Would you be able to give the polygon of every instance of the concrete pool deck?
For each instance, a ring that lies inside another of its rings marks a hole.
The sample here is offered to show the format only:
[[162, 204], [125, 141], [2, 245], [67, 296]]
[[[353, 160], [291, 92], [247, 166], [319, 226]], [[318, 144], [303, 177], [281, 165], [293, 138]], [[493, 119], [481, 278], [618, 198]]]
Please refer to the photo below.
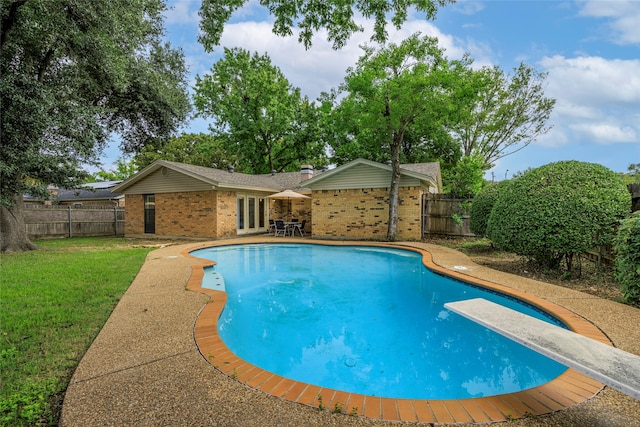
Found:
[[[256, 379], [258, 390], [238, 381], [247, 368], [230, 359], [223, 359], [224, 349], [212, 349], [219, 354], [208, 360], [203, 356], [207, 340], [213, 336], [204, 323], [217, 319], [215, 312], [220, 309], [222, 298], [213, 291], [203, 293], [193, 287], [199, 280], [196, 273], [206, 262], [187, 255], [188, 250], [212, 245], [266, 242], [302, 242], [300, 238], [247, 237], [209, 242], [193, 242], [160, 248], [150, 253], [140, 271], [74, 373], [65, 396], [60, 426], [117, 425], [181, 426], [194, 425], [251, 426], [365, 426], [414, 425], [418, 422], [465, 425], [475, 422], [514, 426], [621, 426], [640, 425], [640, 401], [609, 388], [603, 388], [595, 381], [571, 375], [554, 386], [569, 392], [535, 399], [514, 399], [513, 394], [494, 400], [489, 406], [461, 403], [457, 408], [429, 406], [431, 417], [442, 413], [442, 418], [431, 420], [420, 414], [420, 404], [397, 404], [391, 408], [380, 402], [377, 413], [392, 414], [383, 421], [370, 410], [363, 417], [331, 413], [332, 403], [345, 398], [337, 395], [322, 396], [326, 411], [319, 411], [317, 402], [296, 403], [274, 395], [296, 394], [294, 385], [273, 379], [274, 385], [262, 387], [269, 379]], [[640, 310], [572, 290], [503, 273], [474, 264], [468, 257], [454, 250], [420, 242], [398, 242], [395, 246], [415, 247], [429, 252], [435, 265], [461, 277], [472, 277], [514, 292], [538, 296], [542, 303], [562, 307], [568, 317], [578, 315], [598, 326], [594, 330], [623, 350], [640, 356]], [[551, 410], [550, 414], [531, 417], [527, 415], [546, 411], [543, 406]], [[367, 405], [353, 404], [361, 411], [367, 411]], [[409, 419], [413, 416], [416, 422], [390, 421]], [[344, 412], [351, 412], [351, 406], [344, 406]], [[325, 242], [358, 244], [364, 242]], [[578, 395], [573, 402], [567, 395]], [[270, 387], [271, 394], [260, 390]], [[525, 415], [516, 421], [508, 419]]]

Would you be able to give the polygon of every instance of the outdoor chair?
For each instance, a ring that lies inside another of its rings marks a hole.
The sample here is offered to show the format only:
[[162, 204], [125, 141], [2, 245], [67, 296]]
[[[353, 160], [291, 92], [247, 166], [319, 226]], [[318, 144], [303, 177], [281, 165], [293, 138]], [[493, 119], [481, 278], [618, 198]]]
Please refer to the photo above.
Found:
[[277, 236], [282, 233], [282, 236], [286, 236], [286, 232], [287, 230], [285, 224], [283, 220], [276, 220], [275, 222], [274, 235]]
[[301, 237], [305, 235], [304, 229], [306, 224], [306, 219], [305, 219], [300, 223], [293, 224], [292, 235], [295, 235], [295, 233], [297, 230]]
[[273, 219], [269, 219], [268, 235], [269, 234], [275, 233], [275, 229], [276, 225], [274, 220]]

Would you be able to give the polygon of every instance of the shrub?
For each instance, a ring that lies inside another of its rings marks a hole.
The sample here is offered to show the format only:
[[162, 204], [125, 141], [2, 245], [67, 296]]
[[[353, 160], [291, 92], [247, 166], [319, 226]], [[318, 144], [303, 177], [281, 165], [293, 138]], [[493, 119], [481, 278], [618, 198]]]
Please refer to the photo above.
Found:
[[636, 305], [640, 305], [640, 211], [637, 211], [630, 217], [622, 221], [614, 241], [614, 251], [616, 255], [615, 262], [615, 278], [619, 282], [625, 302]]
[[566, 261], [567, 270], [571, 273], [573, 256], [612, 241], [614, 225], [629, 213], [631, 204], [630, 196], [620, 176], [601, 165], [574, 161], [562, 161], [529, 170], [513, 180], [501, 191], [492, 211], [487, 226], [487, 234], [497, 247], [529, 258], [545, 268], [559, 268], [562, 260]]
[[504, 187], [510, 181], [501, 181], [497, 183], [488, 185], [475, 196], [472, 203], [470, 211], [470, 230], [479, 237], [487, 237], [486, 229], [488, 220], [494, 205], [498, 198], [500, 189]]

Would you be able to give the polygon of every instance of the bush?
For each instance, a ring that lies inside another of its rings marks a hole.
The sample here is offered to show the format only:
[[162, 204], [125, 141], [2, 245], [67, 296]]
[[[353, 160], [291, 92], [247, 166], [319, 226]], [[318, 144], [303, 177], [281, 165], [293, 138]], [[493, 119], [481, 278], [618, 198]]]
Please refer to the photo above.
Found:
[[630, 217], [622, 221], [614, 241], [614, 251], [616, 255], [615, 262], [615, 278], [619, 282], [625, 302], [636, 305], [640, 305], [640, 211], [637, 211]]
[[511, 181], [500, 193], [491, 213], [487, 226], [487, 234], [497, 247], [529, 258], [544, 268], [559, 269], [562, 259], [566, 261], [567, 270], [571, 273], [573, 256], [605, 244], [610, 244], [613, 237], [613, 227], [629, 213], [631, 204], [630, 196], [620, 176], [601, 165], [574, 161], [561, 161], [530, 170]]
[[470, 230], [479, 237], [486, 237], [487, 235], [486, 229], [488, 220], [494, 205], [498, 198], [500, 190], [510, 181], [501, 181], [497, 183], [488, 185], [475, 196], [472, 203], [470, 213]]

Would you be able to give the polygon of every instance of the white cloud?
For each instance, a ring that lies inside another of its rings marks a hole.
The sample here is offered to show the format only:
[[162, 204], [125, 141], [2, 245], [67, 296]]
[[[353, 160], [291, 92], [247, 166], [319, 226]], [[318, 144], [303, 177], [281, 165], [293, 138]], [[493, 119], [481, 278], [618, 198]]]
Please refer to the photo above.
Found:
[[640, 142], [638, 129], [618, 123], [616, 119], [608, 119], [612, 122], [605, 121], [600, 123], [586, 122], [577, 123], [569, 125], [569, 128], [579, 136], [591, 141], [603, 144], [609, 144], [621, 142]]
[[609, 60], [599, 57], [589, 57], [567, 58], [560, 56], [544, 57], [539, 63], [549, 74], [548, 80], [549, 84], [548, 91], [549, 95], [577, 105], [598, 105], [602, 107], [622, 105], [636, 105], [640, 108], [640, 60]]
[[191, 0], [175, 0], [164, 13], [166, 20], [166, 24], [170, 25], [177, 24], [189, 24], [198, 25], [199, 21], [198, 11], [199, 7], [199, 3]]
[[640, 110], [640, 60], [609, 60], [599, 57], [589, 57], [567, 58], [560, 56], [542, 58], [540, 64], [549, 74], [547, 80], [548, 86], [544, 94], [558, 100], [551, 119], [554, 129], [546, 135], [538, 139], [537, 143], [544, 146], [560, 146], [573, 141], [582, 141], [600, 144], [611, 144], [621, 142], [640, 143], [640, 124], [637, 115], [632, 112]]
[[461, 0], [450, 6], [446, 6], [452, 8], [457, 12], [464, 15], [473, 15], [481, 11], [485, 8], [483, 2], [475, 0]]
[[[293, 35], [289, 37], [280, 37], [272, 34], [272, 23], [250, 21], [227, 24], [220, 42], [223, 47], [241, 47], [251, 52], [268, 53], [274, 66], [279, 67], [292, 85], [301, 88], [302, 93], [315, 100], [321, 92], [336, 88], [344, 80], [346, 69], [355, 65], [358, 59], [362, 54], [361, 45], [375, 45], [369, 41], [372, 33], [372, 22], [363, 20], [358, 22], [365, 28], [364, 32], [354, 34], [344, 48], [335, 51], [326, 39], [327, 35], [326, 31], [317, 32], [312, 39], [312, 46], [308, 51], [298, 41], [298, 30], [293, 28]], [[438, 37], [440, 47], [445, 48], [445, 54], [450, 58], [459, 58], [466, 52], [460, 46], [460, 41], [442, 33], [430, 22], [423, 19], [414, 19], [406, 22], [399, 31], [389, 27], [389, 42], [398, 44], [411, 35], [418, 32], [425, 36]], [[486, 48], [478, 45], [475, 50], [480, 51]]]
[[581, 16], [600, 18], [606, 18], [610, 20], [608, 24], [611, 33], [610, 36], [616, 44], [633, 44], [640, 43], [640, 12], [640, 3], [636, 0], [620, 0], [612, 1], [590, 0], [585, 2], [583, 7], [580, 12]]

